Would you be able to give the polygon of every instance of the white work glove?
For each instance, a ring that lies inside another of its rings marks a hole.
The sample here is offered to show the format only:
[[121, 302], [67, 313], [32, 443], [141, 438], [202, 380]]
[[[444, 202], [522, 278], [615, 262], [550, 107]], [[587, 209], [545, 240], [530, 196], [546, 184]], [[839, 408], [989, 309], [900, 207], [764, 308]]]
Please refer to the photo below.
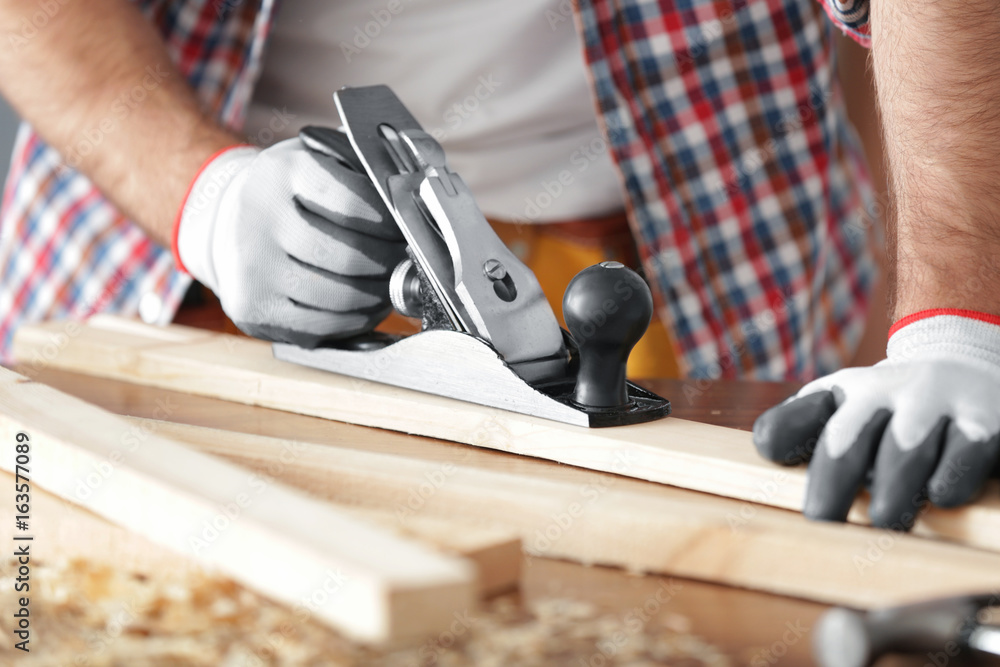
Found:
[[208, 162], [196, 178], [178, 216], [174, 246], [178, 265], [216, 293], [226, 313], [243, 332], [259, 338], [311, 347], [330, 339], [344, 338], [371, 330], [391, 311], [387, 281], [393, 269], [405, 256], [405, 246], [399, 231], [344, 134], [325, 128], [305, 128], [299, 138], [287, 140], [264, 150], [242, 145], [223, 151]]
[[845, 369], [807, 384], [796, 396], [760, 415], [754, 426], [754, 440], [759, 452], [768, 459], [791, 466], [810, 459], [804, 515], [812, 519], [844, 521], [858, 491], [867, 483], [871, 490], [870, 516], [874, 526], [908, 530], [927, 500], [940, 507], [954, 507], [974, 500], [995, 468], [1000, 450], [1000, 317], [951, 309], [924, 311], [900, 320], [890, 333], [886, 359], [871, 367]]

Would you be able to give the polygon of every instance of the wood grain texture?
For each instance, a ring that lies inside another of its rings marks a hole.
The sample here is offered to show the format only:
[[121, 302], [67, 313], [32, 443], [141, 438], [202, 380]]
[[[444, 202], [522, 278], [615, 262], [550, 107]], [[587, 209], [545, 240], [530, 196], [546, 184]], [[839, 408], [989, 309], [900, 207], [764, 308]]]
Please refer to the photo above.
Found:
[[[39, 561], [86, 559], [122, 570], [149, 575], [160, 574], [167, 576], [205, 569], [194, 559], [179, 557], [177, 553], [137, 533], [110, 522], [76, 504], [34, 486], [30, 494], [30, 533], [33, 537], [34, 557]], [[12, 503], [0, 503], [0, 526], [14, 526], [16, 513]], [[13, 474], [0, 469], [0, 488], [14, 489], [15, 479]]]
[[[121, 570], [149, 575], [161, 575], [205, 569], [198, 561], [190, 558], [179, 558], [176, 552], [153, 542], [137, 533], [110, 522], [78, 505], [36, 487], [31, 492], [31, 533], [36, 543], [44, 544], [42, 560], [60, 559], [65, 560], [85, 559]], [[468, 559], [476, 568], [479, 595], [485, 597], [516, 588], [520, 582], [522, 558], [521, 541], [512, 531], [431, 517], [416, 517], [402, 525], [393, 511], [340, 505], [339, 509], [365, 522], [374, 523], [392, 533], [417, 540], [429, 546]], [[0, 525], [13, 526], [16, 513], [13, 504], [0, 504]], [[0, 488], [13, 488], [15, 477], [0, 469]]]
[[[274, 480], [201, 453], [56, 390], [0, 368], [0, 467], [14, 473], [16, 433], [29, 433], [31, 485], [75, 503], [162, 546], [201, 562], [272, 598], [294, 606], [309, 598], [316, 616], [349, 636], [366, 641], [402, 641], [426, 637], [446, 627], [455, 611], [469, 608], [474, 599], [474, 570], [462, 559], [437, 553], [413, 541], [396, 536]], [[317, 603], [316, 591], [326, 592]]]
[[[67, 336], [65, 322], [22, 327], [15, 337], [14, 354], [28, 370], [48, 366], [346, 422], [394, 430], [525, 455], [792, 510], [801, 511], [806, 477], [805, 468], [782, 468], [758, 457], [748, 432], [671, 418], [650, 423], [609, 429], [586, 429], [302, 367], [273, 359], [267, 342], [181, 327], [160, 328], [102, 315]], [[927, 509], [916, 522], [915, 534], [949, 539], [968, 545], [1000, 551], [1000, 496], [994, 483], [978, 503], [955, 510]], [[868, 523], [864, 500], [858, 500], [849, 518], [853, 523]], [[371, 377], [375, 378], [387, 368], [372, 367]], [[623, 470], [622, 459], [630, 461]]]
[[[650, 623], [674, 625], [679, 621], [692, 632], [721, 646], [748, 665], [754, 656], [749, 653], [782, 641], [788, 622], [810, 628], [827, 605], [812, 601], [667, 575], [649, 574], [640, 577], [619, 567], [586, 566], [574, 561], [532, 557], [526, 559], [517, 598], [528, 608], [555, 597], [593, 603], [601, 613], [622, 618], [647, 603], [664, 586], [684, 586]], [[170, 421], [225, 430], [362, 450], [398, 454], [439, 464], [450, 462], [507, 472], [541, 468], [601, 477], [605, 476], [551, 462], [512, 454], [292, 413], [49, 368], [36, 372], [35, 379], [117, 414], [161, 418], [164, 405], [170, 408]], [[757, 414], [796, 390], [795, 385], [737, 380], [694, 383], [659, 378], [652, 383], [659, 394], [674, 397], [674, 410], [677, 417], [748, 430]], [[808, 640], [791, 645], [779, 664], [811, 665]], [[585, 655], [570, 658], [592, 659], [589, 650]], [[659, 485], [633, 482], [652, 489]]]
[[[340, 505], [339, 507], [360, 519], [374, 523], [396, 534], [413, 538], [446, 552], [461, 556], [469, 561], [476, 567], [478, 587], [481, 596], [487, 597], [517, 588], [520, 581], [523, 557], [521, 540], [515, 532], [509, 529], [495, 526], [486, 526], [467, 520], [458, 520], [453, 517], [411, 516], [401, 521], [398, 512], [382, 508]], [[265, 471], [266, 465], [258, 464]]]
[[310, 443], [148, 420], [135, 421], [206, 453], [220, 456], [330, 500], [393, 512], [402, 524], [426, 516], [501, 527], [518, 533], [531, 557], [563, 558], [590, 564], [614, 565], [635, 571], [664, 573], [825, 602], [863, 607], [900, 603], [1000, 586], [1000, 554], [858, 526], [809, 522], [793, 512], [530, 459], [497, 470], [482, 462], [500, 455], [445, 462], [327, 444]]

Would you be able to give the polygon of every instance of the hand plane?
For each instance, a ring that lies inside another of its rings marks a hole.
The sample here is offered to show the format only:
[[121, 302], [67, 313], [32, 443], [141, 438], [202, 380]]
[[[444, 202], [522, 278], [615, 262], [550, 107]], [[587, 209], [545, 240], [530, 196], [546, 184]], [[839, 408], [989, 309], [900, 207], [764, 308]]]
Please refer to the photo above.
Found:
[[[581, 426], [598, 427], [644, 422], [669, 415], [670, 402], [626, 380], [625, 365], [630, 351], [648, 327], [653, 311], [651, 293], [642, 278], [619, 262], [607, 262], [587, 268], [575, 277], [564, 294], [563, 309], [569, 332], [562, 330], [533, 273], [496, 236], [461, 177], [448, 168], [442, 146], [422, 128], [388, 86], [344, 88], [333, 95], [356, 156], [339, 156], [345, 164], [364, 168], [407, 241], [407, 257], [392, 273], [388, 287], [394, 308], [404, 315], [421, 319], [422, 331], [405, 337], [374, 332], [308, 349], [285, 343], [274, 343], [273, 354], [278, 359], [351, 376]], [[304, 142], [323, 143], [323, 133], [305, 130], [301, 136]]]

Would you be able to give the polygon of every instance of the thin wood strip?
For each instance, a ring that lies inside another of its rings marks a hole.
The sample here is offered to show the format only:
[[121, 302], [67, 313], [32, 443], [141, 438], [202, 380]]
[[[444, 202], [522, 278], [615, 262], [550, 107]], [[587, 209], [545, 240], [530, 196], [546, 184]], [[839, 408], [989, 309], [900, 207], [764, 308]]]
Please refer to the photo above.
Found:
[[[111, 342], [106, 332], [114, 327], [105, 316], [99, 326], [84, 326], [54, 354], [39, 354], [39, 350], [51, 350], [64, 324], [52, 323], [22, 327], [15, 336], [14, 352], [19, 360], [41, 359], [45, 364], [78, 372], [368, 426], [373, 426], [526, 455], [801, 512], [806, 477], [804, 468], [782, 468], [756, 455], [748, 432], [671, 418], [651, 423], [610, 429], [586, 429], [315, 370], [273, 359], [268, 343], [220, 333], [191, 338], [182, 344], [164, 344], [158, 328], [133, 322], [118, 327]], [[947, 539], [1000, 552], [1000, 494], [994, 484], [978, 503], [955, 510], [927, 509], [916, 522], [915, 534]], [[863, 501], [856, 504], [850, 515], [852, 523], [869, 523]], [[373, 367], [373, 378], [388, 369]]]
[[[116, 569], [148, 575], [162, 575], [167, 572], [185, 573], [205, 569], [198, 561], [188, 558], [179, 558], [178, 554], [79, 506], [39, 488], [31, 490], [31, 533], [36, 541], [45, 545], [41, 558], [50, 562], [55, 559], [70, 560], [82, 559], [107, 565]], [[420, 517], [401, 526], [395, 512], [386, 510], [338, 505], [339, 509], [363, 521], [372, 522], [395, 534], [415, 539], [427, 545], [468, 559], [476, 568], [479, 595], [485, 597], [516, 588], [520, 580], [522, 557], [521, 541], [512, 531], [431, 517]], [[14, 526], [17, 513], [12, 504], [0, 504], [0, 525]], [[0, 470], [0, 488], [13, 488], [16, 480], [10, 473]]]
[[142, 431], [127, 421], [70, 396], [0, 368], [0, 468], [15, 473], [17, 432], [30, 434], [30, 484], [74, 502], [161, 545], [195, 559], [272, 598], [294, 606], [311, 599], [313, 614], [349, 636], [366, 641], [403, 641], [426, 637], [448, 626], [452, 613], [469, 608], [474, 599], [474, 571], [470, 564], [369, 525], [330, 505], [251, 471], [198, 452], [153, 432]]
[[[39, 487], [33, 485], [30, 495], [30, 534], [34, 537], [32, 549], [35, 558], [43, 562], [83, 559], [109, 565], [115, 569], [146, 574], [178, 574], [204, 570], [204, 565], [193, 559], [180, 557], [176, 552], [162, 546], [137, 533], [110, 522], [78, 505], [54, 495]], [[0, 524], [6, 527], [15, 525], [17, 513], [12, 503], [0, 503]], [[0, 470], [0, 488], [13, 489], [16, 480], [13, 474]]]
[[403, 522], [395, 509], [339, 505], [337, 506], [362, 520], [372, 522], [396, 534], [411, 537], [441, 550], [459, 555], [473, 563], [476, 568], [479, 595], [486, 597], [517, 588], [520, 581], [523, 558], [521, 540], [513, 530], [495, 526], [485, 526], [451, 517], [429, 516], [410, 516]]
[[497, 526], [519, 533], [528, 554], [676, 575], [836, 604], [872, 607], [995, 588], [1000, 582], [1000, 554], [948, 543], [858, 526], [809, 522], [794, 512], [539, 461], [521, 460], [516, 475], [489, 469], [474, 463], [435, 461], [324, 444], [306, 443], [187, 425], [135, 420], [204, 452], [224, 457], [259, 471], [270, 470], [284, 481], [324, 498], [394, 512], [402, 523], [422, 517], [438, 517]]

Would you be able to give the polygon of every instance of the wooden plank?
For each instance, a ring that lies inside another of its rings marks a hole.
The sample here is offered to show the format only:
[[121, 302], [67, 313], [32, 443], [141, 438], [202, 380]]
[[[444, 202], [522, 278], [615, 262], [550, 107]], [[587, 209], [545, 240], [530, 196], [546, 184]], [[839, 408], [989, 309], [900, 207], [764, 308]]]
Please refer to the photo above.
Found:
[[[801, 512], [805, 485], [805, 468], [783, 468], [758, 457], [748, 432], [671, 418], [651, 423], [608, 429], [586, 429], [315, 370], [273, 359], [267, 342], [222, 334], [208, 334], [178, 342], [164, 341], [161, 328], [103, 317], [83, 327], [53, 355], [39, 354], [39, 350], [51, 349], [64, 324], [52, 323], [22, 327], [14, 338], [15, 357], [79, 372], [368, 426], [373, 426], [525, 455]], [[1000, 551], [1000, 494], [994, 484], [978, 503], [956, 510], [927, 509], [916, 522], [915, 534], [950, 539], [965, 544]], [[857, 502], [849, 519], [856, 523], [868, 523], [864, 502]], [[106, 342], [109, 329], [115, 336], [113, 345]], [[373, 366], [372, 376], [386, 371]]]
[[[177, 553], [155, 543], [139, 534], [112, 523], [78, 505], [58, 497], [40, 488], [31, 491], [31, 533], [37, 543], [45, 544], [44, 559], [82, 559], [104, 564], [119, 570], [150, 575], [196, 571], [204, 569], [198, 561], [190, 558], [179, 558]], [[487, 597], [516, 588], [520, 579], [522, 559], [521, 541], [512, 531], [431, 517], [417, 517], [403, 525], [398, 521], [395, 513], [385, 510], [338, 505], [339, 509], [361, 520], [374, 523], [397, 535], [409, 537], [446, 552], [468, 559], [476, 567], [479, 596]], [[0, 525], [14, 526], [16, 513], [12, 504], [0, 504]], [[13, 488], [16, 479], [10, 473], [0, 470], [0, 488]]]
[[[514, 531], [496, 526], [482, 526], [470, 521], [463, 521], [450, 517], [412, 516], [401, 522], [398, 512], [383, 508], [365, 507], [340, 505], [344, 510], [361, 519], [372, 522], [397, 534], [414, 538], [447, 552], [454, 553], [472, 562], [476, 567], [478, 587], [481, 596], [487, 597], [517, 588], [520, 580], [523, 560], [521, 540]], [[258, 464], [261, 470], [266, 470], [266, 466]]]
[[367, 641], [403, 641], [426, 637], [448, 626], [454, 612], [469, 608], [474, 599], [474, 571], [470, 564], [369, 525], [326, 503], [250, 471], [201, 453], [53, 389], [0, 368], [0, 467], [14, 473], [16, 433], [30, 434], [30, 475], [32, 485], [71, 501], [154, 542], [195, 559], [276, 600], [295, 606], [308, 600], [316, 616], [351, 637]]
[[135, 420], [202, 451], [224, 457], [325, 498], [393, 512], [402, 523], [421, 517], [438, 517], [497, 526], [519, 533], [530, 556], [570, 559], [587, 564], [613, 565], [644, 572], [659, 572], [837, 604], [870, 607], [985, 589], [1000, 585], [1000, 554], [861, 526], [810, 522], [793, 512], [530, 459], [519, 459], [515, 473], [493, 470], [472, 460], [443, 462], [327, 444], [308, 443], [186, 425]]
[[95, 357], [106, 361], [113, 358], [115, 366], [126, 368], [134, 364], [139, 350], [161, 345], [182, 344], [199, 340], [206, 340], [216, 335], [208, 331], [177, 325], [166, 327], [152, 327], [140, 321], [111, 316], [97, 315], [86, 322], [64, 321], [46, 323], [44, 335], [34, 341], [38, 343], [20, 357], [19, 372], [29, 378], [35, 376], [33, 372], [54, 362], [75, 365], [89, 365]]
[[[80, 506], [58, 497], [37, 486], [33, 486], [30, 495], [30, 533], [33, 537], [32, 543], [45, 547], [32, 547], [35, 556], [43, 561], [84, 559], [104, 564], [119, 570], [148, 574], [181, 574], [205, 569], [195, 559], [178, 557], [177, 553], [160, 545], [137, 533], [110, 522]], [[11, 503], [0, 503], [0, 525], [7, 527], [14, 526], [17, 513]], [[14, 475], [0, 469], [0, 488], [13, 490], [15, 482]]]

